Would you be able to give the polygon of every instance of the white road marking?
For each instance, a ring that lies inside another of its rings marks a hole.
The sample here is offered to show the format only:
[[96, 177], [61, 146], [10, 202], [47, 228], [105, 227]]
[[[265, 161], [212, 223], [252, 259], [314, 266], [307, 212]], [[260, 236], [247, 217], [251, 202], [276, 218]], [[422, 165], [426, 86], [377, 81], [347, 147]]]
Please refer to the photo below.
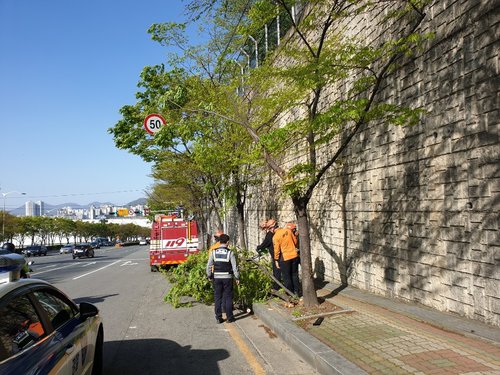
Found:
[[79, 263], [77, 263], [75, 262], [68, 265], [56, 268], [54, 268], [39, 272], [33, 272], [32, 275], [36, 275], [40, 274], [54, 271], [70, 267], [75, 265]]
[[132, 263], [131, 261], [127, 261], [120, 266], [138, 265], [137, 264], [139, 263]]
[[73, 280], [75, 280], [89, 275], [93, 273], [97, 272], [113, 265], [122, 261], [121, 259], [110, 264], [100, 268], [87, 273], [73, 278]]
[[46, 265], [48, 266], [36, 267], [39, 269], [44, 269], [56, 267], [56, 265]]
[[80, 266], [82, 267], [86, 267], [90, 265], [96, 264], [98, 262], [87, 262], [89, 263], [85, 263]]
[[148, 262], [150, 258], [149, 257], [147, 258], [138, 258], [128, 259], [127, 257], [127, 261], [144, 261], [148, 260]]

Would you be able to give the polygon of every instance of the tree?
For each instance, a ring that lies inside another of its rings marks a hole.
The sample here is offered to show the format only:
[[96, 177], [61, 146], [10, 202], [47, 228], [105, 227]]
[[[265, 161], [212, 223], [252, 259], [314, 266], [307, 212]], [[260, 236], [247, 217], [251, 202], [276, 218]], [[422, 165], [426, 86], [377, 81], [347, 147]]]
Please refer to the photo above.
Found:
[[[257, 35], [277, 15], [287, 18], [292, 28], [277, 52], [264, 61], [245, 78], [246, 95], [237, 96], [227, 87], [218, 91], [218, 95], [224, 95], [228, 99], [214, 98], [207, 95], [198, 107], [211, 108], [207, 112], [238, 124], [245, 129], [261, 152], [262, 159], [282, 182], [283, 191], [292, 202], [299, 230], [301, 251], [302, 281], [305, 306], [318, 304], [313, 282], [308, 204], [319, 183], [330, 169], [342, 165], [342, 155], [357, 132], [369, 123], [409, 125], [419, 122], [420, 108], [404, 108], [397, 103], [384, 100], [379, 94], [386, 79], [404, 59], [418, 49], [426, 37], [416, 32], [424, 17], [425, 1], [416, 0], [377, 2], [346, 0], [320, 0], [309, 2], [299, 19], [294, 16], [291, 7], [299, 2], [284, 0], [263, 0], [253, 3], [238, 30], [243, 35]], [[360, 16], [381, 13], [385, 8], [389, 10], [387, 18], [380, 21], [393, 28], [377, 40], [347, 36], [344, 25]], [[335, 254], [344, 285], [347, 285], [346, 255]], [[204, 5], [224, 9], [226, 2], [211, 1]], [[298, 150], [298, 160], [286, 160], [294, 149]], [[232, 106], [218, 106], [222, 103], [236, 103]], [[200, 110], [183, 107], [184, 112]], [[242, 48], [241, 44], [233, 49]]]
[[[235, 79], [234, 62], [228, 57], [231, 52], [231, 46], [237, 38], [235, 32], [227, 33], [228, 28], [234, 30], [239, 24], [240, 13], [248, 11], [251, 1], [235, 0], [224, 4], [225, 13], [217, 11], [211, 12], [213, 1], [191, 2], [187, 8], [195, 21], [203, 16], [211, 27], [203, 32], [212, 36], [205, 46], [188, 47], [184, 36], [185, 24], [174, 23], [154, 24], [148, 29], [153, 39], [165, 46], [174, 46], [181, 50], [180, 54], [173, 55], [168, 62], [174, 67], [171, 72], [183, 71], [183, 101], [172, 101], [175, 95], [167, 94], [160, 98], [169, 102], [165, 109], [167, 113], [188, 122], [192, 129], [189, 140], [193, 147], [190, 156], [202, 174], [200, 186], [207, 195], [201, 206], [206, 216], [210, 217], [213, 209], [218, 227], [222, 227], [222, 215], [226, 215], [229, 208], [236, 207], [238, 223], [238, 233], [237, 240], [242, 248], [247, 246], [244, 211], [247, 185], [260, 183], [254, 176], [253, 169], [259, 162], [253, 150], [251, 139], [243, 129], [224, 116], [214, 116], [213, 109], [222, 107], [233, 108], [235, 102], [232, 97], [225, 94], [226, 90], [239, 94], [242, 90], [239, 79]], [[159, 102], [158, 98], [150, 101]], [[230, 13], [230, 17], [225, 16]]]
[[62, 237], [66, 238], [66, 241], [68, 245], [70, 241], [70, 237], [76, 232], [76, 222], [72, 220], [64, 218], [54, 218], [55, 224], [55, 232], [60, 236], [58, 237]]
[[104, 223], [101, 222], [94, 224], [93, 232], [93, 236], [98, 237], [105, 237], [107, 238], [111, 236], [112, 234], [109, 225], [108, 225]]
[[[416, 31], [424, 16], [422, 2], [413, 0], [394, 2], [396, 12], [385, 22], [397, 22], [398, 28], [384, 40], [364, 40], [344, 35], [343, 24], [363, 14], [375, 14], [388, 6], [384, 2], [372, 3], [361, 1], [318, 1], [306, 8], [300, 22], [293, 18], [289, 1], [260, 2], [251, 10], [251, 21], [247, 26], [248, 32], [261, 27], [277, 2], [292, 23], [291, 37], [280, 51], [276, 62], [265, 66], [254, 74], [254, 103], [259, 110], [252, 122], [262, 126], [279, 113], [288, 115], [287, 123], [282, 126], [269, 128], [265, 134], [258, 132], [258, 127], [245, 125], [262, 147], [269, 166], [282, 180], [284, 192], [291, 198], [298, 225], [301, 248], [302, 282], [306, 307], [317, 303], [312, 277], [313, 273], [311, 256], [308, 205], [316, 188], [329, 169], [342, 164], [342, 155], [357, 132], [370, 122], [402, 125], [418, 123], [421, 110], [403, 107], [379, 97], [381, 86], [403, 57], [411, 54], [425, 38]], [[288, 165], [278, 157], [295, 144], [302, 148], [301, 161]], [[346, 258], [335, 253], [344, 286], [347, 285]], [[326, 149], [325, 145], [335, 146], [336, 150]], [[332, 89], [339, 93], [331, 96]], [[263, 93], [265, 101], [260, 100]]]
[[2, 238], [3, 243], [4, 242], [8, 242], [13, 240], [12, 239], [15, 235], [16, 226], [17, 224], [17, 220], [16, 216], [10, 214], [10, 213], [6, 212], [2, 212], [1, 221], [2, 219], [2, 228], [4, 232], [4, 238]]
[[[216, 76], [206, 69], [201, 75], [189, 76], [183, 66], [167, 71], [161, 66], [144, 68], [139, 85], [145, 90], [137, 95], [138, 101], [135, 105], [122, 107], [121, 111], [123, 118], [109, 132], [113, 134], [116, 145], [155, 163], [153, 175], [157, 181], [149, 203], [151, 207], [160, 206], [159, 201], [183, 206], [208, 221], [214, 212], [217, 227], [222, 227], [222, 217], [226, 208], [232, 203], [236, 203], [240, 223], [244, 222], [243, 213], [245, 186], [247, 177], [250, 139], [241, 129], [219, 117], [208, 116], [210, 108], [199, 108], [193, 111], [186, 112], [182, 109], [196, 107], [201, 97], [209, 95], [216, 100], [218, 89], [224, 81], [224, 75]], [[166, 115], [168, 125], [153, 137], [149, 136], [142, 128], [143, 118], [147, 115], [148, 111], [160, 112]], [[152, 27], [153, 38], [162, 44], [171, 39], [169, 32], [173, 30], [167, 26], [157, 25]], [[246, 246], [245, 235], [243, 231], [244, 225], [239, 225], [241, 246]], [[201, 59], [200, 55], [196, 55], [197, 60]]]
[[17, 236], [21, 248], [24, 247], [25, 238], [29, 233], [29, 229], [30, 225], [29, 221], [29, 217], [20, 217], [18, 221], [18, 227]]
[[23, 231], [25, 234], [31, 238], [31, 243], [34, 244], [37, 242], [35, 240], [38, 235], [40, 231], [40, 217], [23, 217]]
[[42, 217], [37, 217], [36, 225], [38, 225], [38, 234], [40, 238], [42, 244], [52, 244], [53, 246], [55, 232], [56, 228], [54, 218], [46, 217], [40, 216]]

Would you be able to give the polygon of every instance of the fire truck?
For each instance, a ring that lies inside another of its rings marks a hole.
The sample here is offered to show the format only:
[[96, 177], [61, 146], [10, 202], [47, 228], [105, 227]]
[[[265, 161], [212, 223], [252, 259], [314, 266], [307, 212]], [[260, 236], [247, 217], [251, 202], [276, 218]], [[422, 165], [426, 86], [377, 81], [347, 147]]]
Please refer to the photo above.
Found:
[[186, 220], [177, 216], [177, 214], [165, 215], [156, 215], [152, 226], [150, 244], [150, 265], [152, 273], [157, 271], [159, 267], [170, 265], [180, 264], [184, 262], [188, 256], [199, 251], [198, 244], [198, 234], [196, 221], [192, 220]]

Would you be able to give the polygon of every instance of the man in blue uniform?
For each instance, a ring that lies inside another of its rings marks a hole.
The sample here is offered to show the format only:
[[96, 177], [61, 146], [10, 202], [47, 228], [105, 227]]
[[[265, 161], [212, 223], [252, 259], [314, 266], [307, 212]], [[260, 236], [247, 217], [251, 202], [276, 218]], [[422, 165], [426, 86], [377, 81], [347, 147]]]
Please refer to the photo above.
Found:
[[235, 256], [232, 250], [228, 249], [229, 236], [223, 233], [219, 238], [220, 245], [210, 253], [206, 269], [207, 278], [213, 279], [215, 306], [215, 317], [217, 323], [222, 323], [222, 308], [223, 304], [226, 314], [227, 322], [231, 323], [235, 321], [233, 313], [233, 276], [239, 286], [239, 274]]

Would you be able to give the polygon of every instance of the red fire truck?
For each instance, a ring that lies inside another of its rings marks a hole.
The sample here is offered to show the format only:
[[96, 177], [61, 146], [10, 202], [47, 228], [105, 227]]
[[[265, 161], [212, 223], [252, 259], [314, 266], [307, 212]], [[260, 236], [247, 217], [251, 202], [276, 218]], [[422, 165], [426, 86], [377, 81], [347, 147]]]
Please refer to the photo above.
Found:
[[183, 263], [189, 255], [199, 251], [198, 244], [198, 235], [196, 222], [193, 220], [185, 220], [174, 215], [156, 215], [155, 220], [152, 225], [150, 245], [150, 263], [151, 271], [157, 271], [158, 267]]

